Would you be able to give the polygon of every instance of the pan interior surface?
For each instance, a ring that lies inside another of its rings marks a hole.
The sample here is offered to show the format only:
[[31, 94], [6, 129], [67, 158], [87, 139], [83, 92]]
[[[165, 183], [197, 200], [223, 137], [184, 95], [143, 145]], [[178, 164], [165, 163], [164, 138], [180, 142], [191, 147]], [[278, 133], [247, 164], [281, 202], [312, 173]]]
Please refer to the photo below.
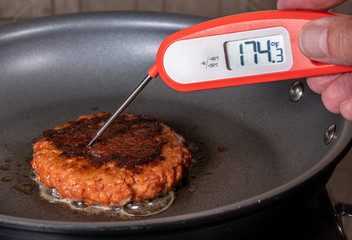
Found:
[[[171, 14], [141, 13], [90, 13], [46, 18], [4, 26], [0, 30], [0, 67], [0, 180], [0, 216], [45, 221], [88, 222], [114, 222], [119, 223], [119, 219], [101, 215], [89, 215], [73, 211], [60, 205], [47, 202], [39, 197], [37, 185], [27, 176], [32, 171], [29, 162], [33, 155], [32, 144], [42, 138], [41, 132], [65, 122], [77, 119], [81, 115], [102, 112], [113, 112], [124, 100], [145, 75], [147, 70], [153, 63], [159, 45], [163, 39], [173, 32], [205, 20], [205, 18]], [[320, 96], [309, 91], [304, 79], [299, 79], [305, 88], [303, 98], [297, 102], [290, 101], [288, 93], [291, 86], [298, 79], [278, 82], [186, 93], [177, 92], [167, 86], [158, 78], [153, 80], [128, 108], [125, 112], [146, 114], [156, 117], [182, 135], [188, 142], [196, 163], [191, 172], [189, 180], [176, 193], [176, 200], [168, 210], [150, 219], [160, 219], [207, 211], [251, 199], [271, 191], [268, 196], [281, 193], [277, 189], [309, 172], [318, 164], [324, 166], [330, 164], [349, 143], [337, 137], [328, 145], [324, 144], [323, 138], [326, 130], [332, 123], [337, 125], [337, 135], [351, 134], [351, 125], [339, 116], [327, 112], [321, 103]]]

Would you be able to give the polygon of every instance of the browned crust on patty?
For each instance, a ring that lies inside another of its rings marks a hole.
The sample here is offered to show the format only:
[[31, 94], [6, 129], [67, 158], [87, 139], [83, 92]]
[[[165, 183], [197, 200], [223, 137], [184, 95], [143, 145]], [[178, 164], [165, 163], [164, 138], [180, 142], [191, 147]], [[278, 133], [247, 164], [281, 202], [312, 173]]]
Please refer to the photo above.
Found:
[[[74, 152], [63, 147], [52, 139], [45, 138], [35, 143], [34, 148], [35, 155], [31, 163], [38, 176], [38, 180], [51, 188], [55, 188], [62, 197], [78, 200], [84, 200], [90, 205], [95, 204], [121, 206], [133, 201], [137, 202], [153, 198], [159, 193], [173, 189], [187, 175], [191, 159], [191, 155], [185, 145], [185, 140], [168, 127], [160, 123], [160, 131], [151, 132], [151, 137], [142, 137], [138, 140], [147, 138], [147, 150], [146, 145], [135, 142], [133, 132], [147, 134], [148, 129], [138, 123], [129, 124], [131, 129], [122, 131], [130, 138], [124, 139], [124, 143], [133, 143], [129, 145], [121, 143], [122, 139], [114, 134], [107, 133], [103, 140], [94, 145], [88, 150]], [[88, 120], [101, 117], [105, 120], [110, 114], [104, 113], [83, 116], [74, 122], [69, 122], [55, 128], [54, 130], [64, 130], [68, 127], [73, 126], [75, 122], [82, 120]], [[85, 145], [99, 126], [104, 122], [99, 120], [92, 132], [83, 137]], [[122, 116], [126, 121], [144, 117], [141, 115], [126, 114]], [[116, 159], [112, 158], [109, 154], [109, 144], [111, 144], [112, 154]], [[151, 129], [159, 128], [153, 122]], [[76, 134], [67, 137], [67, 142]], [[153, 150], [148, 152], [148, 147]], [[120, 146], [120, 150], [115, 146]], [[72, 142], [81, 142], [77, 140]]]

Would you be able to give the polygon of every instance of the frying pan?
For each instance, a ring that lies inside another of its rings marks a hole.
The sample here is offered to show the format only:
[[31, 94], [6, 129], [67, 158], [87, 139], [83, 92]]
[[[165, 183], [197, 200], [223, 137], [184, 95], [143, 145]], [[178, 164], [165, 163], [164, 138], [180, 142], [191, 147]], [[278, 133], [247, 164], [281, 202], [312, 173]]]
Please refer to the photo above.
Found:
[[[160, 214], [146, 218], [130, 220], [122, 220], [102, 215], [90, 215], [73, 211], [58, 204], [49, 203], [39, 197], [37, 185], [27, 176], [31, 173], [32, 143], [41, 139], [41, 131], [74, 119], [81, 115], [107, 111], [113, 112], [145, 75], [147, 70], [154, 62], [157, 49], [162, 40], [171, 33], [206, 20], [207, 18], [175, 14], [136, 12], [104, 12], [56, 16], [5, 25], [0, 28], [0, 179], [0, 235], [2, 239], [94, 239], [98, 236], [107, 239], [162, 239], [167, 238], [190, 239], [207, 239], [216, 237], [231, 238], [247, 236], [244, 230], [257, 231], [274, 219], [284, 219], [283, 212], [287, 215], [299, 207], [304, 205], [322, 190], [336, 166], [351, 146], [352, 124], [341, 117], [325, 110], [318, 95], [309, 90], [304, 79], [287, 80], [278, 82], [185, 93], [178, 92], [166, 86], [161, 79], [154, 79], [128, 108], [126, 112], [147, 114], [156, 117], [186, 138], [192, 151], [196, 163], [191, 172], [189, 180], [176, 193], [176, 200], [168, 210]], [[298, 101], [290, 101], [289, 89], [297, 81], [303, 85], [303, 97]], [[333, 123], [337, 127], [329, 144], [324, 143], [325, 132]]]

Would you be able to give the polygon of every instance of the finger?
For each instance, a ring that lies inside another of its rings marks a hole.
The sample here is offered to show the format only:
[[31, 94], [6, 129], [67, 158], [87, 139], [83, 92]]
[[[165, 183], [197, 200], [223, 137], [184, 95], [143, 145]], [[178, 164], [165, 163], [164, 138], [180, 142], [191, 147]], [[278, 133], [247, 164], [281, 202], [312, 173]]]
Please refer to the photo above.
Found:
[[327, 11], [327, 10], [347, 1], [348, 0], [324, 0], [326, 1], [318, 0], [278, 0], [277, 4], [277, 8], [280, 10], [293, 9], [307, 9], [314, 10]]
[[352, 16], [331, 16], [333, 17], [328, 17], [316, 19], [309, 22], [304, 26], [300, 32], [299, 39], [300, 50], [309, 58], [316, 61], [347, 66], [352, 66]]
[[347, 100], [341, 104], [341, 108], [340, 109], [342, 116], [346, 119], [350, 121], [352, 121], [352, 98], [351, 98]]
[[331, 75], [327, 75], [321, 76], [309, 77], [305, 80], [307, 80], [307, 83], [311, 90], [319, 94], [320, 94], [334, 81], [339, 77], [340, 77], [341, 74], [335, 74]]
[[[326, 108], [330, 111], [334, 113], [340, 113], [341, 109], [341, 104], [348, 100], [352, 97], [352, 73], [345, 73], [338, 78], [333, 82], [330, 83], [330, 84], [322, 94], [322, 100]], [[348, 105], [346, 105], [347, 109]]]

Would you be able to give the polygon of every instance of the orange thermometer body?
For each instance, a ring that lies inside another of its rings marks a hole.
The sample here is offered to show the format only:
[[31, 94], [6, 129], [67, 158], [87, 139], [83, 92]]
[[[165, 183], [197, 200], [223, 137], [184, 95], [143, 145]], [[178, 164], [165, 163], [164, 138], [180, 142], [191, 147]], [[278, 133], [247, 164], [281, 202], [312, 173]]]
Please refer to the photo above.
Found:
[[179, 91], [193, 91], [258, 83], [346, 72], [352, 72], [352, 67], [340, 66], [315, 62], [304, 56], [299, 47], [298, 40], [299, 32], [308, 21], [318, 18], [336, 16], [332, 13], [311, 11], [266, 11], [241, 14], [220, 18], [205, 22], [174, 33], [165, 39], [160, 46], [157, 55], [155, 64], [149, 69], [148, 74], [154, 78], [159, 75], [166, 84]]

